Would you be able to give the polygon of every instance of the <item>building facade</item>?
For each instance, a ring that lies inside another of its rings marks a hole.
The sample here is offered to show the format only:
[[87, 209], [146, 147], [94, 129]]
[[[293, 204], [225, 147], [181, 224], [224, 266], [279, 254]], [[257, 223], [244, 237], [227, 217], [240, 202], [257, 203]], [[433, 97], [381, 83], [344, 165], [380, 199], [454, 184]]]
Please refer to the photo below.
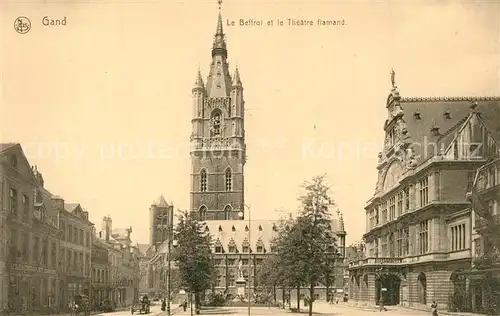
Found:
[[57, 305], [56, 296], [58, 285], [57, 264], [60, 232], [54, 220], [55, 211], [50, 202], [37, 195], [36, 189], [43, 180], [37, 173], [36, 169], [30, 166], [19, 144], [0, 144], [0, 234], [1, 238], [0, 245], [0, 311], [11, 313], [22, 313], [36, 311], [49, 311]]
[[60, 243], [60, 265], [61, 285], [59, 296], [61, 299], [61, 308], [66, 308], [69, 302], [73, 300], [76, 295], [85, 294], [90, 296], [92, 272], [91, 266], [92, 244], [92, 235], [94, 224], [89, 221], [89, 216], [88, 212], [84, 210], [80, 204], [76, 203], [66, 203], [60, 196], [52, 196], [52, 200], [56, 206], [59, 214], [59, 226], [62, 232]]
[[[491, 302], [500, 302], [500, 296], [499, 290], [500, 286], [500, 172], [500, 156], [494, 157], [479, 168], [476, 174], [473, 190], [469, 194], [472, 204], [472, 209], [474, 216], [472, 237], [473, 245], [473, 265], [470, 269], [457, 274], [454, 279], [454, 310], [475, 312], [479, 313], [500, 312], [500, 306], [496, 306], [496, 311], [491, 308]], [[498, 141], [500, 144], [500, 137], [496, 137]]]
[[108, 254], [110, 271], [109, 273], [110, 299], [113, 303], [115, 307], [124, 307], [132, 304], [139, 291], [140, 273], [138, 251], [132, 243], [131, 239], [132, 227], [126, 228], [119, 228], [113, 229], [111, 216], [105, 216], [102, 222], [102, 229], [97, 233], [97, 237], [108, 245]]
[[378, 175], [375, 193], [366, 206], [365, 258], [350, 264], [350, 298], [360, 304], [369, 305], [378, 304], [382, 301], [385, 305], [400, 305], [426, 309], [434, 299], [441, 309], [448, 307], [453, 293], [452, 276], [459, 271], [470, 268], [472, 257], [472, 245], [471, 234], [473, 226], [470, 204], [465, 194], [472, 188], [475, 171], [491, 155], [498, 151], [497, 144], [492, 135], [497, 132], [500, 115], [500, 98], [402, 98], [394, 84], [386, 104], [388, 116], [384, 124], [385, 138], [383, 151], [379, 154]]
[[199, 215], [202, 220], [231, 220], [240, 219], [239, 213], [245, 214], [244, 199], [244, 168], [246, 157], [246, 151], [244, 121], [244, 107], [243, 88], [237, 68], [231, 77], [227, 59], [228, 53], [222, 26], [222, 17], [219, 12], [216, 32], [211, 53], [212, 59], [206, 86], [199, 71], [192, 91], [193, 99], [193, 110], [191, 142], [191, 178], [190, 199], [191, 211]]
[[111, 291], [110, 282], [110, 274], [111, 266], [109, 258], [110, 245], [106, 243], [100, 238], [94, 235], [92, 238], [92, 253], [91, 257], [92, 271], [92, 288], [91, 293], [93, 309], [99, 309], [106, 301], [110, 301], [110, 295]]

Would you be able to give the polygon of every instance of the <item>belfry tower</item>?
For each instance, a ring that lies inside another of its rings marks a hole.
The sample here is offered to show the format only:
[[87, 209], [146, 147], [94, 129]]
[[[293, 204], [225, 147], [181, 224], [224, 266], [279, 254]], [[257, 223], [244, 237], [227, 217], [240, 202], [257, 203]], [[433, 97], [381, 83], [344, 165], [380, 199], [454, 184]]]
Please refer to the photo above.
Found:
[[219, 12], [215, 36], [211, 53], [212, 59], [206, 84], [205, 86], [199, 69], [192, 92], [193, 100], [193, 112], [191, 142], [191, 159], [192, 163], [191, 174], [190, 202], [191, 211], [199, 215], [200, 220], [220, 220], [243, 219], [239, 212], [245, 213], [244, 206], [244, 167], [246, 159], [246, 151], [244, 125], [244, 108], [243, 89], [238, 69], [234, 70], [233, 76], [229, 74], [228, 53], [222, 23], [221, 5], [223, 1], [219, 0]]

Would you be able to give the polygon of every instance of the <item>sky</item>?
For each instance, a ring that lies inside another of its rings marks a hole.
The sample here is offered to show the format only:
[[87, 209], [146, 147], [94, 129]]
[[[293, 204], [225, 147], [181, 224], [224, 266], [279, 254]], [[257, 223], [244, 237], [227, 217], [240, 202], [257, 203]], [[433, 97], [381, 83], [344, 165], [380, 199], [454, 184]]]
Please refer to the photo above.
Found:
[[[327, 174], [332, 197], [344, 215], [348, 243], [359, 240], [365, 230], [365, 203], [373, 194], [377, 179], [377, 154], [382, 148], [384, 121], [388, 113], [384, 105], [391, 88], [390, 70], [394, 68], [396, 82], [403, 97], [451, 96], [499, 96], [500, 4], [496, 1], [350, 1], [226, 1], [222, 7], [231, 73], [238, 66], [243, 84], [246, 108], [246, 136], [248, 160], [245, 166], [245, 198], [254, 219], [277, 219], [277, 209], [295, 213], [301, 184], [316, 175]], [[205, 79], [208, 73], [218, 11], [217, 1], [5, 1], [0, 2], [0, 94], [0, 142], [20, 142], [30, 163], [42, 172], [48, 190], [84, 207], [99, 229], [103, 215], [113, 217], [113, 227], [133, 227], [132, 239], [148, 243], [149, 206], [161, 193], [180, 210], [189, 207], [189, 141], [192, 111], [191, 91], [199, 67]], [[342, 26], [288, 26], [288, 18], [310, 20], [345, 20]], [[32, 25], [29, 33], [19, 34], [14, 29], [14, 22], [19, 15], [29, 18]], [[66, 25], [42, 26], [45, 15], [52, 19], [66, 19]], [[239, 19], [262, 20], [264, 26], [239, 26]], [[267, 26], [267, 20], [273, 20], [273, 26]]]

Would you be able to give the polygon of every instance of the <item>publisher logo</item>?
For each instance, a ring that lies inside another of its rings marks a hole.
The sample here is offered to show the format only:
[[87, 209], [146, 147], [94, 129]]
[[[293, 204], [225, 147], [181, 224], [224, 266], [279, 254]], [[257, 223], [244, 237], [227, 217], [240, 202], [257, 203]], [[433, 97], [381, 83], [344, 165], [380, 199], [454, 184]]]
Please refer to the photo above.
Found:
[[14, 29], [20, 34], [25, 34], [29, 32], [31, 28], [31, 23], [29, 19], [27, 17], [21, 16], [16, 19], [14, 23]]

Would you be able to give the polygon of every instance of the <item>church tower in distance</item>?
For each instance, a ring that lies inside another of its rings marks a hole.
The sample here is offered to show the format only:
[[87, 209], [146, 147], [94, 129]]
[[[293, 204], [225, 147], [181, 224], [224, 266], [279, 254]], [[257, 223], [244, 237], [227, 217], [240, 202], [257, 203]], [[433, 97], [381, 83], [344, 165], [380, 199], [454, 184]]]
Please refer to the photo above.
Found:
[[220, 10], [221, 1], [219, 0], [219, 12], [215, 36], [211, 53], [212, 59], [206, 85], [199, 70], [192, 91], [193, 105], [192, 133], [190, 137], [192, 169], [191, 167], [190, 207], [192, 212], [198, 215], [200, 220], [227, 220], [244, 219], [245, 215], [244, 196], [244, 167], [246, 159], [246, 150], [244, 124], [244, 108], [243, 89], [238, 69], [236, 68], [232, 77], [229, 72], [228, 53], [222, 23], [222, 16]]

